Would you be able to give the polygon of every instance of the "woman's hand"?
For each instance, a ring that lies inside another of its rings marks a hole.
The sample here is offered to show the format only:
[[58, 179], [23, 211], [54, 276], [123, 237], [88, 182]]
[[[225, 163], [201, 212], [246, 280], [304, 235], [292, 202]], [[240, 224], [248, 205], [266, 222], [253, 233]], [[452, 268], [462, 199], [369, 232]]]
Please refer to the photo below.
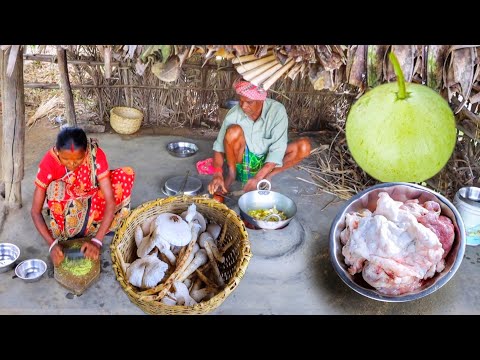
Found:
[[52, 260], [55, 267], [57, 267], [61, 264], [65, 257], [61, 247], [59, 244], [56, 244], [52, 249], [50, 253], [50, 256]]
[[228, 191], [225, 186], [224, 179], [222, 175], [223, 174], [216, 173], [208, 186], [209, 194], [213, 194], [219, 191], [223, 193], [227, 193]]
[[90, 241], [87, 241], [82, 245], [81, 250], [84, 254], [86, 258], [94, 260], [97, 260], [99, 257], [101, 248], [94, 243]]

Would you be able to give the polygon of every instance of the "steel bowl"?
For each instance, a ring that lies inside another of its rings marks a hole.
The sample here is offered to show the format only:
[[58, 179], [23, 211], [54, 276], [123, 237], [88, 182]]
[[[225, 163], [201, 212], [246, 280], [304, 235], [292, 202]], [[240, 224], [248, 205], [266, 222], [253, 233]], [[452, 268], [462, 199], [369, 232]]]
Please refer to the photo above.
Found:
[[[287, 225], [293, 218], [297, 211], [296, 203], [288, 197], [278, 192], [270, 191], [271, 187], [271, 183], [267, 180], [263, 179], [257, 185], [257, 190], [248, 192], [244, 194], [239, 198], [238, 203], [241, 217], [253, 225], [262, 229], [273, 230], [281, 228]], [[260, 220], [256, 219], [247, 214], [250, 210], [267, 209], [271, 209], [274, 205], [277, 210], [284, 212], [287, 217], [285, 220], [273, 221], [267, 221], [270, 219]], [[262, 185], [263, 184], [267, 184], [267, 188], [264, 190], [260, 190]]]
[[15, 245], [11, 243], [0, 243], [0, 273], [2, 273], [13, 269], [20, 255], [20, 249]]
[[480, 245], [480, 188], [476, 187], [472, 187], [464, 187], [458, 190], [454, 197], [453, 202], [460, 214], [465, 225], [466, 237], [466, 244], [472, 246], [476, 246]]
[[168, 196], [173, 196], [180, 195], [181, 192], [185, 195], [197, 195], [201, 193], [203, 186], [202, 181], [198, 177], [192, 176], [184, 177], [186, 176], [176, 176], [170, 178], [166, 180], [162, 188], [163, 193]]
[[15, 269], [15, 274], [20, 278], [26, 282], [34, 282], [39, 280], [45, 272], [47, 268], [46, 264], [43, 260], [37, 259], [29, 259], [21, 262]]
[[[405, 302], [415, 300], [426, 296], [438, 290], [451, 279], [460, 266], [464, 256], [466, 244], [466, 235], [463, 221], [455, 206], [447, 199], [441, 195], [425, 187], [414, 184], [396, 182], [398, 183], [382, 183], [369, 188], [354, 196], [345, 203], [336, 216], [330, 228], [329, 243], [330, 258], [335, 270], [344, 283], [359, 294], [378, 301], [389, 302]], [[340, 239], [340, 234], [345, 227], [345, 217], [347, 213], [358, 211], [366, 208], [371, 211], [375, 210], [379, 192], [387, 192], [394, 200], [403, 201], [410, 199], [418, 199], [420, 203], [431, 200], [438, 202], [441, 207], [441, 214], [450, 218], [454, 224], [455, 237], [452, 247], [445, 260], [445, 269], [431, 278], [424, 281], [421, 287], [412, 292], [402, 294], [397, 296], [382, 294], [365, 282], [360, 273], [352, 275], [348, 272], [342, 252], [342, 245]]]
[[172, 155], [176, 157], [184, 158], [189, 157], [195, 155], [198, 151], [199, 150], [197, 145], [193, 143], [180, 141], [175, 141], [168, 144], [167, 145], [167, 151]]

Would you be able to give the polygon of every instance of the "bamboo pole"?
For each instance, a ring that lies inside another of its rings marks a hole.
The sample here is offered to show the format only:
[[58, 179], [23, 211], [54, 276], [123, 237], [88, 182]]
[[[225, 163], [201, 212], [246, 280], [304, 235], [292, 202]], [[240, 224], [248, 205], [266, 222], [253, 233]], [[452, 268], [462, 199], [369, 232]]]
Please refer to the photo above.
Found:
[[250, 70], [246, 72], [243, 74], [243, 78], [247, 81], [251, 81], [253, 79], [257, 76], [261, 74], [275, 65], [279, 63], [276, 59], [272, 61], [258, 67]]
[[264, 64], [272, 61], [276, 59], [276, 55], [272, 55], [260, 59], [255, 61], [250, 62], [244, 65], [238, 66], [236, 69], [238, 73], [242, 74], [248, 71], [258, 67]]
[[251, 83], [257, 86], [272, 75], [282, 67], [282, 65], [283, 64], [279, 63], [278, 64], [267, 70], [261, 74], [254, 78], [250, 81]]
[[[22, 57], [26, 60], [45, 62], [58, 63], [57, 56], [53, 55], [39, 54], [26, 54]], [[79, 59], [68, 59], [69, 64], [81, 65], [98, 66], [104, 66], [106, 62], [100, 61], [89, 60]], [[235, 67], [223, 67], [219, 68], [215, 65], [206, 64], [203, 68], [215, 69], [217, 71], [223, 71], [236, 72]], [[183, 63], [181, 68], [195, 68], [199, 69], [203, 67], [198, 64]], [[117, 62], [112, 62], [109, 64], [113, 67], [123, 66], [124, 64]]]
[[262, 86], [265, 90], [268, 90], [280, 77], [292, 67], [295, 63], [291, 57], [280, 70], [279, 70], [263, 83]]
[[[240, 63], [240, 64], [255, 60], [258, 60], [259, 58], [253, 54], [249, 54], [251, 55], [246, 55], [238, 57], [235, 57], [235, 58], [231, 60], [232, 64], [236, 64]], [[266, 54], [265, 56], [269, 56], [273, 54], [273, 50], [269, 50]]]
[[60, 79], [61, 87], [63, 93], [65, 109], [65, 115], [69, 126], [77, 126], [76, 117], [73, 96], [71, 87], [69, 79], [67, 61], [66, 50], [57, 45], [57, 50], [58, 66], [60, 75]]
[[19, 208], [22, 206], [21, 187], [21, 182], [24, 176], [24, 156], [25, 122], [24, 91], [23, 82], [23, 49], [21, 46], [18, 51], [15, 64], [11, 76], [6, 76], [7, 61], [10, 50], [4, 51], [1, 61], [3, 62], [2, 71], [2, 95], [3, 101], [2, 105], [3, 125], [2, 150], [2, 174], [5, 185], [5, 205], [9, 208]]

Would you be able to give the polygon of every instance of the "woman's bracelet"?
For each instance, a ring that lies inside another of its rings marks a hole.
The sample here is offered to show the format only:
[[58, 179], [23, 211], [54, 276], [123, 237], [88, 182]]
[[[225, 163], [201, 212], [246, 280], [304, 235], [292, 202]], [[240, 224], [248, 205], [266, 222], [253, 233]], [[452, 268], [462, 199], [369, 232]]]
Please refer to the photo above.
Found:
[[92, 238], [91, 241], [95, 243], [95, 244], [99, 246], [99, 248], [102, 248], [103, 243], [101, 243], [103, 242], [95, 238]]
[[54, 246], [58, 244], [58, 239], [55, 239], [50, 245], [49, 250], [49, 252], [50, 254]]

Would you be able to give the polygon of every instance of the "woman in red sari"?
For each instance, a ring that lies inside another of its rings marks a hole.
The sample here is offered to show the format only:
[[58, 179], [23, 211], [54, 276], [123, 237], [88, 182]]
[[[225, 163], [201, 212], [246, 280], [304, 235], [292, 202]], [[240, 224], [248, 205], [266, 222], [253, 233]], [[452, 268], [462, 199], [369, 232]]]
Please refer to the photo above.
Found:
[[[85, 242], [81, 249], [87, 258], [96, 260], [99, 256], [104, 236], [110, 231], [115, 231], [123, 219], [129, 214], [131, 193], [135, 176], [133, 169], [129, 167], [120, 168], [110, 171], [105, 153], [93, 139], [88, 140], [84, 130], [77, 128], [69, 127], [60, 131], [57, 137], [56, 145], [46, 153], [40, 163], [35, 183], [31, 213], [33, 221], [38, 231], [49, 245], [49, 252], [55, 266], [59, 265], [64, 259], [61, 242], [72, 238], [94, 236], [90, 242]], [[46, 220], [42, 214], [42, 209], [46, 198], [48, 206]]]

